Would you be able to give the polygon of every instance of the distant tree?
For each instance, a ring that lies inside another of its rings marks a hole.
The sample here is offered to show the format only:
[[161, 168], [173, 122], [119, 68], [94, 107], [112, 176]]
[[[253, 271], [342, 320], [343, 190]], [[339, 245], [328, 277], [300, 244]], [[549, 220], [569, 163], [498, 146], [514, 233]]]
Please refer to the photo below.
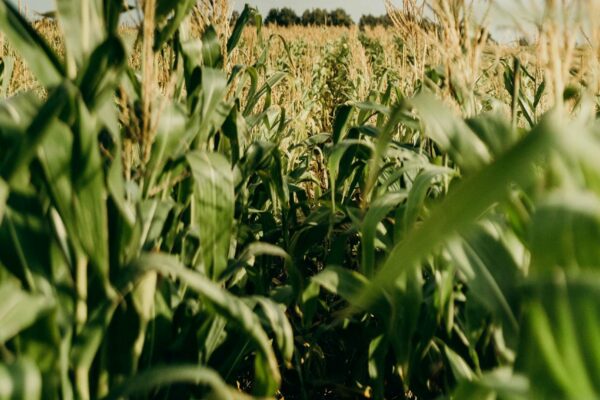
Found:
[[305, 11], [302, 16], [302, 25], [307, 26], [313, 26], [311, 25], [319, 26], [326, 25], [328, 21], [328, 14], [326, 10], [319, 8], [314, 9]]
[[311, 10], [306, 10], [300, 18], [292, 9], [286, 7], [281, 9], [271, 9], [268, 13], [264, 21], [265, 25], [273, 24], [281, 26], [289, 26], [301, 24], [307, 26], [314, 25], [319, 26], [323, 25], [334, 26], [350, 26], [354, 24], [354, 22], [349, 14], [344, 9], [340, 8], [327, 12], [326, 10], [318, 8]]
[[354, 22], [349, 14], [342, 8], [339, 8], [334, 10], [329, 13], [329, 21], [328, 25], [337, 26], [344, 26], [348, 27], [354, 24]]
[[267, 15], [264, 20], [264, 25], [278, 24], [279, 18], [279, 13], [280, 13], [279, 9], [273, 8], [274, 9], [270, 9]]
[[360, 18], [359, 23], [359, 27], [362, 31], [367, 27], [372, 28], [376, 26], [381, 26], [388, 27], [392, 25], [392, 22], [390, 18], [387, 14], [379, 16], [375, 16], [368, 14], [369, 15], [364, 15]]
[[290, 8], [286, 7], [281, 9], [271, 9], [267, 15], [264, 21], [265, 25], [273, 24], [286, 27], [299, 24], [301, 21], [300, 17]]

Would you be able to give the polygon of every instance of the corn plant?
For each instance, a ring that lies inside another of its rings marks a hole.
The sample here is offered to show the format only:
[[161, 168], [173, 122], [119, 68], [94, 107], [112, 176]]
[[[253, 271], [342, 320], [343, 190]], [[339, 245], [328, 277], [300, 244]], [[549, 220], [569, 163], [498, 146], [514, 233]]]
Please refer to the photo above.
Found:
[[[134, 47], [119, 34], [121, 2], [58, 0], [57, 16], [66, 52], [59, 56], [9, 1], [0, 1], [0, 28], [44, 89], [24, 92], [0, 100], [0, 358], [0, 399], [218, 398], [417, 398], [498, 399], [593, 398], [600, 396], [597, 341], [598, 321], [600, 208], [598, 121], [594, 102], [579, 92], [571, 110], [562, 104], [544, 114], [538, 108], [544, 85], [523, 87], [518, 63], [505, 71], [512, 117], [494, 110], [462, 116], [439, 100], [447, 76], [431, 70], [410, 98], [391, 85], [376, 88], [360, 102], [348, 68], [350, 51], [344, 39], [329, 45], [314, 71], [317, 82], [309, 95], [319, 103], [320, 133], [302, 136], [273, 91], [286, 89], [294, 60], [284, 39], [285, 71], [273, 71], [267, 63], [276, 35], [264, 40], [256, 11], [247, 6], [226, 38], [217, 26], [193, 26], [195, 1], [145, 1], [141, 8], [142, 23]], [[257, 27], [257, 58], [248, 65], [229, 65], [247, 22], [255, 19]], [[159, 61], [170, 76], [156, 85]], [[9, 79], [11, 58], [5, 58], [2, 85]], [[574, 98], [568, 87], [563, 98]], [[127, 62], [135, 54], [140, 63]]]

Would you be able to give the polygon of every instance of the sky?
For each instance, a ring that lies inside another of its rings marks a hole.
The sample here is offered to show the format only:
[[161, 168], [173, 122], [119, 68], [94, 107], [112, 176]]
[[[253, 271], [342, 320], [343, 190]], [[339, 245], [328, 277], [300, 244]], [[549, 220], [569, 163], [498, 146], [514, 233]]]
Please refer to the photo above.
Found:
[[[232, 0], [234, 7], [239, 10], [243, 9], [245, 2], [255, 6], [260, 10], [261, 14], [265, 15], [272, 8], [290, 7], [298, 13], [302, 13], [305, 9], [320, 8], [334, 9], [337, 8], [344, 8], [355, 20], [359, 19], [362, 14], [369, 14], [380, 15], [385, 13], [384, 0]], [[30, 10], [34, 10], [40, 12], [47, 11], [54, 8], [54, 0], [22, 0], [23, 4], [27, 3]], [[19, 0], [12, 0], [16, 3]]]
[[[271, 8], [290, 7], [300, 14], [307, 9], [320, 8], [332, 9], [343, 8], [357, 21], [365, 14], [381, 15], [386, 12], [383, 0], [229, 0], [236, 10], [243, 9], [245, 2], [257, 7], [264, 17]], [[544, 0], [495, 0], [496, 9], [492, 13], [490, 22], [494, 38], [504, 41], [510, 41], [515, 39], [517, 35], [514, 29], [512, 18], [527, 13], [523, 7], [528, 8]], [[31, 16], [33, 11], [44, 12], [54, 8], [55, 0], [21, 0], [23, 4], [27, 4]], [[489, 4], [489, 0], [476, 0], [476, 4], [480, 1], [482, 6]], [[393, 0], [393, 4], [401, 4], [402, 0]], [[512, 6], [520, 4], [516, 9]], [[15, 4], [19, 0], [12, 0]]]

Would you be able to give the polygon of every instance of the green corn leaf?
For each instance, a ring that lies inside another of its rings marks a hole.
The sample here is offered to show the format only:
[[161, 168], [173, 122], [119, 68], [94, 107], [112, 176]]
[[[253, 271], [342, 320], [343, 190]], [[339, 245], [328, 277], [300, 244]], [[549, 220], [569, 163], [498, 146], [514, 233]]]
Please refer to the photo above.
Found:
[[263, 85], [253, 94], [249, 94], [244, 112], [245, 117], [246, 116], [250, 115], [255, 107], [259, 102], [261, 98], [267, 94], [275, 87], [281, 83], [288, 75], [287, 73], [283, 72], [277, 72], [270, 76]]
[[330, 292], [339, 295], [351, 304], [353, 304], [358, 295], [368, 288], [368, 280], [362, 275], [354, 271], [346, 269], [340, 267], [330, 266], [315, 276], [311, 278], [311, 280]]
[[3, 300], [0, 305], [0, 343], [4, 343], [35, 322], [40, 316], [54, 307], [54, 301], [46, 296], [30, 294], [24, 291], [15, 283], [8, 281], [0, 285], [0, 294]]
[[234, 208], [234, 196], [233, 175], [230, 165], [224, 157], [216, 153], [196, 151], [191, 153], [187, 157], [196, 185], [194, 209], [195, 220], [199, 230], [202, 258], [207, 275], [215, 281], [226, 270], [229, 248], [233, 228]]
[[158, 25], [163, 27], [158, 28], [155, 36], [154, 51], [160, 50], [162, 46], [170, 40], [180, 26], [182, 22], [196, 4], [195, 0], [172, 1], [168, 0], [159, 0], [157, 3], [156, 17]]
[[227, 51], [229, 55], [237, 46], [242, 35], [243, 31], [246, 26], [252, 19], [257, 13], [256, 9], [246, 4], [244, 7], [244, 9], [240, 15], [237, 20], [234, 28], [228, 40], [227, 45]]
[[471, 368], [463, 358], [447, 346], [444, 346], [444, 353], [447, 359], [451, 369], [454, 376], [457, 381], [471, 381], [475, 378], [475, 374]]
[[367, 277], [371, 277], [375, 270], [375, 247], [376, 231], [378, 226], [383, 219], [407, 197], [405, 193], [388, 193], [372, 202], [363, 220], [361, 229], [362, 241], [362, 255], [361, 272]]
[[227, 80], [223, 71], [211, 68], [202, 68], [202, 84], [200, 93], [197, 105], [192, 114], [196, 117], [190, 120], [191, 124], [197, 124], [197, 134], [194, 141], [197, 148], [201, 146], [206, 146], [212, 132], [222, 126], [230, 113], [231, 105], [224, 102], [226, 91]]
[[501, 367], [476, 378], [470, 382], [466, 380], [459, 383], [453, 394], [454, 398], [469, 400], [475, 400], [491, 398], [499, 398], [509, 400], [522, 400], [531, 399], [530, 384], [528, 380], [522, 375], [515, 375], [511, 369], [507, 367]]
[[479, 225], [467, 234], [463, 235], [462, 249], [458, 249], [453, 245], [449, 245], [449, 251], [461, 271], [467, 279], [470, 293], [488, 309], [503, 321], [505, 328], [504, 334], [509, 337], [509, 333], [518, 334], [519, 326], [514, 306], [513, 298], [516, 294], [516, 284], [523, 276], [510, 250], [498, 235], [494, 233], [494, 228], [499, 229], [490, 223]]
[[285, 307], [267, 298], [255, 296], [248, 299], [251, 303], [256, 303], [260, 308], [268, 320], [270, 328], [272, 329], [277, 343], [283, 357], [285, 363], [290, 369], [294, 350], [294, 336], [291, 324], [285, 314]]
[[183, 107], [175, 103], [169, 103], [162, 112], [159, 121], [151, 151], [150, 159], [146, 165], [146, 172], [147, 176], [144, 188], [148, 191], [152, 190], [165, 172], [165, 166], [170, 159], [174, 159], [180, 156], [179, 151], [185, 139], [187, 131], [187, 116]]
[[386, 339], [385, 335], [379, 335], [369, 343], [369, 354], [368, 371], [370, 379], [374, 382], [375, 398], [384, 398], [385, 386], [385, 369], [386, 357], [389, 351], [389, 343]]
[[175, 258], [160, 254], [148, 254], [141, 257], [135, 263], [136, 268], [154, 270], [164, 275], [173, 275], [199, 294], [208, 302], [216, 312], [226, 318], [228, 322], [236, 326], [246, 334], [254, 344], [258, 351], [256, 363], [257, 385], [257, 395], [273, 395], [278, 386], [281, 379], [276, 359], [266, 334], [261, 326], [260, 320], [244, 302], [218, 286], [202, 275], [181, 265]]
[[35, 156], [38, 146], [51, 131], [67, 102], [74, 92], [71, 85], [66, 83], [56, 88], [50, 95], [35, 117], [27, 128], [24, 136], [11, 152], [10, 156], [0, 167], [0, 175], [10, 184], [12, 180], [19, 174], [22, 169], [26, 168]]
[[444, 167], [428, 166], [418, 174], [409, 192], [403, 220], [404, 230], [407, 231], [414, 226], [419, 217], [426, 200], [427, 194], [436, 179], [446, 176], [450, 176], [456, 173], [454, 170]]
[[576, 274], [570, 273], [563, 275], [561, 280], [557, 280], [552, 277], [535, 280], [525, 287], [527, 298], [523, 332], [515, 368], [529, 377], [531, 382], [532, 398], [546, 398], [550, 397], [569, 398], [595, 398], [600, 394], [599, 373], [597, 369], [600, 362], [600, 348], [593, 337], [600, 332], [600, 320], [595, 310], [599, 303], [600, 281], [596, 270]]
[[[440, 147], [451, 155], [458, 165], [464, 168], [468, 171], [476, 170], [490, 161], [491, 157], [489, 151], [480, 138], [475, 135], [464, 121], [450, 112], [441, 102], [432, 95], [427, 93], [423, 93], [414, 98], [409, 102], [417, 109], [426, 127], [425, 134], [437, 143]], [[500, 135], [506, 135], [510, 132], [506, 131]]]
[[464, 181], [439, 205], [431, 212], [430, 217], [419, 226], [412, 229], [402, 241], [397, 244], [388, 257], [386, 262], [375, 278], [369, 289], [363, 292], [357, 302], [365, 306], [377, 296], [382, 288], [395, 284], [398, 279], [405, 276], [408, 270], [416, 267], [421, 260], [435, 250], [454, 234], [467, 228], [489, 208], [506, 197], [509, 184], [515, 183], [523, 185], [532, 181], [534, 177], [532, 168], [533, 164], [552, 149], [565, 128], [556, 114], [550, 114], [542, 123], [521, 141], [496, 161]]
[[5, 400], [38, 400], [42, 399], [42, 378], [40, 372], [36, 366], [31, 360], [23, 359], [11, 364], [0, 363], [0, 399]]
[[217, 372], [209, 368], [196, 365], [178, 365], [174, 366], [160, 366], [144, 371], [129, 379], [111, 392], [104, 400], [115, 400], [129, 398], [133, 395], [138, 395], [146, 394], [155, 389], [176, 384], [184, 383], [197, 385], [208, 386], [212, 391], [210, 398], [227, 400], [242, 399], [247, 398], [240, 393], [236, 393], [233, 389], [228, 388]]
[[387, 152], [394, 133], [398, 125], [402, 120], [404, 116], [404, 110], [402, 106], [400, 106], [393, 109], [385, 125], [381, 130], [377, 138], [375, 145], [375, 150], [370, 160], [369, 167], [368, 176], [365, 189], [365, 193], [363, 197], [363, 206], [365, 206], [368, 199], [370, 199], [371, 193], [375, 187]]
[[35, 30], [19, 12], [11, 2], [7, 0], [0, 1], [0, 28], [7, 36], [11, 43], [27, 63], [29, 67], [39, 81], [48, 88], [59, 84], [65, 75], [65, 71], [63, 65], [55, 53], [46, 42]]
[[96, 47], [87, 59], [82, 67], [82, 71], [78, 79], [81, 94], [87, 107], [91, 110], [95, 110], [99, 108], [108, 100], [113, 96], [117, 86], [121, 80], [121, 74], [126, 64], [127, 60], [126, 52], [121, 40], [116, 36], [110, 36]]
[[600, 238], [600, 200], [594, 193], [566, 189], [568, 190], [553, 193], [544, 201], [540, 205], [533, 216], [531, 234], [532, 272], [539, 274], [551, 273], [554, 267], [558, 266], [569, 269], [590, 268], [600, 268], [600, 252], [596, 244]]
[[76, 69], [82, 67], [85, 63], [88, 55], [103, 41], [106, 34], [105, 27], [102, 21], [103, 5], [103, 0], [57, 0], [56, 5], [59, 17], [60, 25], [64, 34], [68, 65], [70, 76], [75, 77]]
[[[345, 178], [349, 175], [348, 167], [354, 158], [354, 154], [348, 152], [353, 151], [357, 154], [360, 150], [364, 150], [365, 154], [369, 155], [373, 154], [375, 150], [369, 142], [356, 139], [346, 139], [333, 146], [333, 147], [327, 161], [328, 165], [328, 170], [330, 175], [330, 179], [332, 202], [335, 211], [337, 185], [340, 184], [339, 179], [340, 172], [342, 169]], [[344, 164], [343, 161], [347, 161]]]
[[218, 69], [222, 68], [224, 62], [219, 39], [214, 27], [210, 26], [204, 31], [202, 38], [202, 53], [203, 65], [208, 68]]
[[349, 105], [343, 105], [336, 108], [335, 116], [332, 128], [332, 138], [334, 145], [344, 138], [345, 132], [347, 128], [353, 112], [353, 107]]

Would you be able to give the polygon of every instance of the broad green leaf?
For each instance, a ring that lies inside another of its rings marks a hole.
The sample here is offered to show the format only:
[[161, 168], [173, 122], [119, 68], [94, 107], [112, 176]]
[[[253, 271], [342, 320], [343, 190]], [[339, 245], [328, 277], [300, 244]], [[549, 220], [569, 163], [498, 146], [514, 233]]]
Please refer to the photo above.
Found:
[[194, 195], [195, 201], [193, 206], [195, 223], [199, 230], [202, 259], [206, 274], [214, 280], [218, 279], [221, 274], [226, 268], [233, 227], [234, 209], [234, 196], [233, 175], [230, 165], [224, 157], [216, 153], [198, 151], [190, 153], [187, 157], [196, 185], [196, 190]]
[[197, 104], [193, 111], [194, 118], [189, 121], [197, 133], [194, 140], [195, 148], [205, 148], [207, 145], [213, 131], [221, 127], [230, 113], [231, 106], [223, 101], [226, 93], [226, 77], [223, 71], [211, 68], [202, 68], [202, 85], [199, 87], [200, 91]]
[[447, 346], [444, 347], [444, 352], [454, 376], [457, 381], [471, 381], [475, 378], [475, 374], [471, 368], [462, 357], [455, 352]]
[[375, 145], [375, 150], [371, 158], [369, 165], [368, 176], [365, 191], [363, 198], [363, 206], [365, 205], [375, 187], [390, 143], [399, 123], [401, 122], [404, 116], [404, 111], [403, 107], [396, 107], [391, 112], [389, 118], [384, 126], [379, 133]]
[[540, 205], [533, 215], [531, 231], [532, 272], [539, 274], [551, 273], [553, 267], [574, 268], [600, 268], [600, 250], [596, 244], [600, 238], [600, 200], [594, 193], [569, 189], [559, 192], [553, 193], [544, 201]]
[[0, 295], [3, 300], [0, 304], [0, 343], [4, 343], [35, 322], [39, 316], [48, 311], [54, 307], [54, 301], [46, 296], [30, 294], [24, 291], [16, 284], [7, 280], [0, 287]]
[[262, 97], [269, 93], [272, 89], [282, 82], [284, 78], [285, 78], [289, 75], [284, 72], [278, 72], [268, 77], [263, 86], [254, 93], [248, 95], [245, 111], [244, 109], [244, 115], [247, 116], [251, 113]]
[[376, 398], [384, 398], [385, 388], [385, 369], [386, 359], [389, 349], [389, 344], [384, 335], [379, 335], [369, 343], [369, 354], [368, 371], [370, 379], [373, 381], [375, 389], [375, 394]]
[[184, 383], [196, 385], [208, 386], [212, 391], [210, 398], [228, 400], [239, 399], [243, 399], [247, 397], [227, 387], [218, 373], [211, 369], [206, 367], [195, 365], [178, 365], [174, 366], [159, 366], [142, 372], [130, 378], [112, 391], [104, 400], [115, 400], [129, 398], [133, 395], [139, 395], [146, 394], [158, 388], [175, 384]]
[[8, 158], [0, 167], [0, 175], [10, 184], [13, 179], [17, 176], [22, 169], [27, 168], [34, 157], [39, 145], [50, 132], [67, 103], [69, 99], [74, 93], [72, 87], [67, 82], [54, 90], [40, 109], [26, 130], [18, 145], [12, 150]]
[[404, 277], [408, 270], [416, 268], [420, 262], [453, 235], [467, 228], [494, 204], [506, 198], [509, 184], [526, 185], [534, 179], [533, 164], [550, 151], [556, 143], [559, 136], [567, 130], [557, 114], [550, 114], [530, 133], [516, 145], [494, 162], [465, 180], [448, 195], [445, 200], [434, 209], [427, 220], [411, 230], [404, 239], [400, 241], [392, 251], [370, 286], [368, 290], [364, 291], [356, 302], [365, 306], [377, 296], [381, 289], [395, 284], [398, 279]]
[[154, 189], [157, 182], [161, 182], [160, 178], [165, 172], [165, 166], [169, 159], [175, 158], [179, 156], [177, 151], [185, 137], [187, 131], [186, 129], [187, 117], [185, 111], [182, 106], [175, 103], [169, 103], [162, 112], [158, 124], [150, 155], [150, 159], [146, 165], [146, 177], [145, 187], [148, 192]]
[[102, 278], [108, 280], [109, 259], [108, 248], [108, 222], [106, 201], [108, 194], [106, 190], [99, 145], [97, 138], [97, 133], [99, 129], [99, 124], [96, 116], [92, 114], [80, 100], [78, 104], [78, 123], [74, 128], [73, 154], [71, 159], [73, 194], [70, 205], [74, 212], [75, 220], [70, 222], [75, 228], [76, 236], [93, 265], [100, 273]]
[[377, 199], [371, 203], [362, 223], [361, 231], [362, 239], [362, 255], [361, 272], [367, 277], [371, 277], [375, 271], [375, 244], [377, 228], [382, 220], [395, 208], [403, 201], [407, 198], [406, 193], [389, 193]]
[[405, 231], [407, 231], [414, 226], [419, 217], [426, 199], [429, 190], [437, 178], [446, 176], [450, 176], [456, 173], [454, 170], [444, 167], [428, 166], [418, 174], [410, 189], [407, 200], [403, 221]]
[[224, 62], [219, 39], [214, 27], [210, 26], [204, 31], [202, 38], [202, 53], [203, 65], [208, 68], [218, 69], [222, 68]]
[[311, 278], [311, 281], [318, 284], [330, 292], [338, 295], [350, 303], [353, 304], [358, 295], [368, 287], [368, 280], [362, 275], [354, 271], [340, 267], [330, 266], [315, 276]]
[[[346, 139], [333, 146], [327, 162], [330, 179], [332, 202], [332, 206], [335, 212], [336, 202], [336, 197], [337, 187], [339, 179], [340, 171], [342, 167], [346, 167], [346, 165], [342, 165], [342, 160], [348, 160], [351, 162], [354, 157], [354, 155], [348, 151], [357, 151], [362, 150], [369, 155], [373, 154], [375, 150], [369, 142], [356, 139]], [[348, 175], [348, 170], [342, 171], [347, 178]]]
[[516, 364], [517, 371], [524, 373], [531, 380], [532, 398], [558, 397], [563, 398], [595, 398], [600, 394], [599, 373], [597, 368], [600, 364], [600, 347], [594, 339], [600, 331], [600, 319], [595, 311], [599, 305], [600, 281], [598, 274], [594, 270], [576, 274], [571, 273], [563, 275], [560, 280], [543, 277], [524, 287], [528, 298], [521, 339]]
[[256, 9], [246, 4], [243, 11], [238, 18], [231, 34], [228, 40], [227, 45], [227, 51], [229, 55], [236, 47], [242, 35], [243, 31], [246, 26], [252, 19], [257, 13]]
[[499, 398], [509, 400], [520, 400], [531, 399], [531, 394], [529, 390], [530, 385], [528, 380], [522, 375], [516, 375], [507, 367], [503, 367], [491, 371], [480, 376], [471, 381], [463, 381], [459, 383], [453, 394], [455, 399], [474, 400]]
[[[457, 116], [453, 115], [451, 111], [432, 95], [427, 93], [423, 93], [414, 98], [409, 102], [416, 108], [424, 123], [425, 127], [425, 135], [429, 137], [439, 145], [443, 150], [448, 152], [459, 165], [469, 171], [476, 170], [490, 161], [491, 157], [488, 149], [478, 136], [474, 133], [464, 121]], [[498, 135], [510, 135], [509, 131], [497, 132]]]
[[5, 400], [38, 400], [42, 399], [42, 378], [40, 372], [36, 366], [31, 360], [23, 359], [10, 364], [0, 363], [0, 399]]
[[336, 144], [343, 139], [351, 117], [352, 115], [353, 107], [349, 105], [343, 105], [337, 107], [333, 123], [332, 130], [332, 139], [334, 144]]
[[289, 369], [292, 365], [291, 363], [294, 350], [294, 336], [291, 324], [285, 314], [285, 306], [278, 304], [267, 298], [256, 296], [249, 298], [250, 302], [255, 302], [260, 308], [266, 317], [275, 336], [276, 341], [285, 363]]
[[24, 59], [33, 73], [40, 82], [47, 87], [51, 87], [59, 84], [65, 75], [64, 67], [58, 57], [46, 42], [19, 12], [11, 2], [7, 0], [0, 1], [0, 28], [7, 36], [9, 41]]
[[228, 322], [238, 327], [254, 344], [258, 350], [256, 363], [257, 385], [257, 395], [273, 395], [278, 386], [281, 379], [279, 368], [268, 337], [262, 328], [260, 320], [244, 302], [220, 287], [199, 273], [184, 267], [173, 257], [156, 253], [141, 256], [135, 263], [134, 267], [147, 270], [154, 270], [166, 276], [175, 276], [191, 289], [195, 291], [205, 299], [217, 313], [226, 318]]
[[121, 74], [127, 62], [127, 57], [124, 46], [119, 38], [115, 36], [110, 36], [97, 46], [86, 60], [82, 66], [81, 72], [77, 80], [79, 85], [81, 94], [87, 107], [91, 110], [97, 110], [107, 101], [112, 100], [116, 89], [121, 80]]
[[158, 23], [157, 32], [155, 35], [154, 51], [160, 50], [163, 45], [172, 38], [182, 22], [196, 4], [196, 0], [184, 0], [180, 1], [162, 0], [158, 0], [157, 5], [156, 18]]
[[103, 41], [106, 33], [102, 22], [103, 8], [103, 0], [57, 0], [56, 5], [59, 17], [59, 20], [65, 42], [70, 77], [74, 78], [77, 68], [82, 67], [85, 63], [87, 55], [90, 55], [97, 45]]
[[500, 318], [505, 324], [505, 336], [510, 332], [517, 334], [519, 326], [514, 306], [514, 297], [516, 293], [516, 285], [519, 280], [524, 278], [514, 257], [507, 245], [498, 234], [494, 234], [492, 230], [500, 228], [490, 224], [479, 225], [467, 234], [463, 235], [460, 249], [452, 243], [447, 247], [460, 271], [465, 275], [469, 288], [469, 292], [474, 296], [473, 300], [477, 300], [486, 306], [488, 310]]

